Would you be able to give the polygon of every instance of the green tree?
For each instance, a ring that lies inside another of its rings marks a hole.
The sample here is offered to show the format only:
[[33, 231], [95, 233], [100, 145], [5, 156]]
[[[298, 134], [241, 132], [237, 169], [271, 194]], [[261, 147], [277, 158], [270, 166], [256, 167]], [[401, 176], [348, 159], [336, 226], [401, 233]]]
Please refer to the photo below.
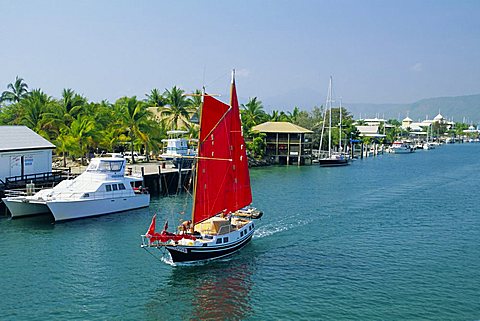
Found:
[[72, 89], [64, 89], [62, 93], [62, 98], [52, 103], [44, 115], [44, 127], [49, 130], [50, 136], [55, 137], [59, 135], [62, 128], [69, 127], [75, 118], [80, 114], [87, 103], [87, 99], [84, 97], [75, 93]]
[[262, 102], [255, 97], [249, 100], [246, 104], [242, 104], [242, 108], [241, 112], [242, 120], [244, 131], [248, 133], [252, 127], [261, 123], [265, 121], [268, 117], [263, 108]]
[[19, 119], [19, 124], [24, 125], [35, 131], [37, 133], [48, 139], [49, 139], [48, 133], [45, 129], [44, 122], [44, 115], [48, 110], [53, 102], [52, 98], [45, 93], [39, 89], [35, 89], [26, 96], [18, 104], [20, 112]]
[[22, 99], [26, 97], [28, 93], [28, 85], [24, 82], [23, 78], [19, 78], [17, 75], [14, 83], [11, 83], [7, 85], [7, 91], [4, 91], [0, 97], [0, 102], [4, 102], [17, 103]]
[[159, 109], [163, 117], [170, 128], [174, 130], [180, 128], [185, 127], [190, 121], [191, 116], [194, 112], [191, 101], [184, 95], [184, 91], [174, 86], [171, 90], [167, 90], [164, 94], [166, 101], [166, 105]]
[[150, 94], [146, 94], [147, 99], [146, 100], [147, 106], [150, 107], [161, 107], [165, 106], [166, 102], [166, 99], [158, 89], [155, 88], [150, 91]]
[[144, 142], [148, 139], [148, 134], [144, 131], [145, 125], [148, 122], [151, 115], [146, 106], [143, 102], [137, 100], [136, 95], [130, 98], [126, 97], [120, 99], [115, 103], [117, 110], [117, 116], [120, 120], [122, 125], [128, 136], [131, 144], [132, 163], [135, 163], [134, 152], [134, 145], [137, 138]]
[[88, 150], [88, 146], [92, 143], [95, 137], [96, 130], [95, 125], [95, 121], [91, 117], [84, 115], [79, 115], [72, 123], [70, 127], [64, 132], [65, 136], [63, 139], [65, 145], [72, 153], [76, 157], [81, 156], [81, 164], [84, 165], [84, 158]]

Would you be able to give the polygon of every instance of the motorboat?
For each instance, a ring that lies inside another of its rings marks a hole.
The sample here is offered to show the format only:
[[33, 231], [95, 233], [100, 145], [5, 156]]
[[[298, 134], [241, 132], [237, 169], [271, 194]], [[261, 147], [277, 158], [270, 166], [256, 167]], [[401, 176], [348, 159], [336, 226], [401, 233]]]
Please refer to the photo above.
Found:
[[188, 131], [176, 130], [167, 131], [168, 138], [161, 141], [166, 144], [166, 150], [160, 155], [163, 160], [171, 161], [176, 168], [191, 168], [194, 158], [196, 154], [194, 150], [188, 147], [188, 140], [183, 137]]
[[47, 213], [51, 213], [56, 221], [61, 221], [101, 215], [124, 211], [149, 206], [150, 196], [146, 190], [141, 187], [144, 178], [137, 176], [125, 176], [126, 159], [118, 157], [92, 158], [86, 170], [76, 178], [62, 181], [53, 188], [43, 189], [32, 195], [26, 195], [10, 194], [2, 199], [11, 214], [12, 218]]
[[390, 148], [391, 153], [399, 154], [412, 153], [414, 150], [408, 143], [399, 141], [394, 141], [396, 142], [393, 142], [391, 147]]

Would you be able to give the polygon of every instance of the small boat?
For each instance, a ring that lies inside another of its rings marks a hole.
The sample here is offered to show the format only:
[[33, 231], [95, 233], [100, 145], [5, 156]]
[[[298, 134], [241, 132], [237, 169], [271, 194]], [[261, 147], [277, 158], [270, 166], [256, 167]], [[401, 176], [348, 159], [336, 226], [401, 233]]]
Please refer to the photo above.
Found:
[[[342, 107], [340, 103], [340, 113], [339, 136], [339, 152], [334, 152], [332, 149], [332, 91], [332, 76], [330, 79], [327, 97], [326, 106], [320, 142], [319, 151], [319, 155], [325, 155], [322, 157], [320, 157], [318, 161], [321, 167], [345, 166], [349, 165], [348, 158], [342, 151], [341, 137], [342, 129], [341, 125], [342, 119]], [[325, 129], [326, 119], [327, 111], [329, 115], [328, 140], [328, 151], [322, 151], [323, 134]]]
[[167, 131], [168, 138], [161, 141], [167, 144], [165, 152], [160, 155], [163, 160], [171, 161], [176, 168], [191, 168], [194, 158], [197, 155], [193, 149], [189, 149], [188, 144], [188, 140], [183, 137], [188, 131], [176, 130]]
[[144, 188], [134, 188], [136, 184], [142, 184], [142, 177], [125, 176], [126, 159], [119, 157], [102, 157], [92, 159], [86, 171], [74, 179], [62, 181], [53, 188], [43, 189], [32, 195], [11, 195], [2, 199], [11, 213], [12, 218], [47, 213], [51, 213], [56, 222], [61, 221], [101, 215], [124, 211], [149, 206], [150, 196]]
[[205, 93], [202, 96], [203, 101], [200, 114], [200, 126], [198, 146], [198, 155], [195, 159], [195, 178], [193, 198], [192, 219], [184, 222], [175, 233], [168, 232], [168, 221], [165, 225], [163, 231], [159, 233], [155, 231], [156, 219], [155, 215], [146, 234], [142, 236], [142, 248], [155, 248], [167, 250], [173, 263], [186, 263], [210, 260], [220, 258], [234, 253], [244, 247], [251, 239], [255, 230], [253, 219], [261, 217], [263, 213], [253, 208], [248, 208], [252, 201], [249, 171], [245, 143], [243, 138], [234, 77], [234, 73], [232, 77], [231, 98], [230, 106]]
[[392, 144], [392, 146], [390, 148], [391, 153], [400, 154], [412, 153], [414, 150], [410, 145], [404, 142], [398, 141], [394, 141]]

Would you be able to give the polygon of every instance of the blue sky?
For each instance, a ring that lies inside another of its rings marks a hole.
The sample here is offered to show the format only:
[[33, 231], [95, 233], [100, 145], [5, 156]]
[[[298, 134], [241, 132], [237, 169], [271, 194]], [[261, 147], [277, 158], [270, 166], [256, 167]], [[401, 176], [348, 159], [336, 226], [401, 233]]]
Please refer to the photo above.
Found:
[[365, 103], [409, 103], [423, 98], [472, 94], [480, 94], [480, 1], [403, 0], [365, 1], [248, 0], [236, 1], [141, 1], [14, 1], [0, 0], [0, 92], [18, 75], [24, 78], [30, 88], [41, 88], [53, 97], [59, 97], [63, 88], [71, 88], [95, 101], [106, 99], [112, 101], [124, 95], [143, 97], [153, 88], [166, 89], [176, 85], [190, 92], [205, 85], [210, 93], [228, 94], [230, 69], [236, 68], [238, 93], [242, 104], [250, 97], [258, 97], [268, 109], [291, 110], [295, 104], [305, 109], [324, 103], [330, 74], [334, 79], [335, 94], [346, 102]]

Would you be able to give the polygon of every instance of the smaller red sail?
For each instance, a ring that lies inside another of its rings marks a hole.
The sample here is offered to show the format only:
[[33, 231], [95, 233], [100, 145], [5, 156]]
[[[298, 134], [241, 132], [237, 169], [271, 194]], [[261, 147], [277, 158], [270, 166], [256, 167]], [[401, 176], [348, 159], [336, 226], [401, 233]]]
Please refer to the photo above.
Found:
[[245, 142], [243, 136], [239, 105], [236, 90], [235, 79], [233, 75], [232, 79], [231, 92], [231, 125], [230, 129], [231, 145], [233, 163], [232, 166], [233, 183], [232, 188], [232, 193], [228, 193], [228, 211], [233, 212], [246, 206], [250, 205], [252, 201], [252, 197], [248, 165], [248, 161]]
[[155, 234], [156, 222], [156, 213], [152, 218], [151, 224], [150, 225], [146, 234], [146, 236], [153, 236]]

